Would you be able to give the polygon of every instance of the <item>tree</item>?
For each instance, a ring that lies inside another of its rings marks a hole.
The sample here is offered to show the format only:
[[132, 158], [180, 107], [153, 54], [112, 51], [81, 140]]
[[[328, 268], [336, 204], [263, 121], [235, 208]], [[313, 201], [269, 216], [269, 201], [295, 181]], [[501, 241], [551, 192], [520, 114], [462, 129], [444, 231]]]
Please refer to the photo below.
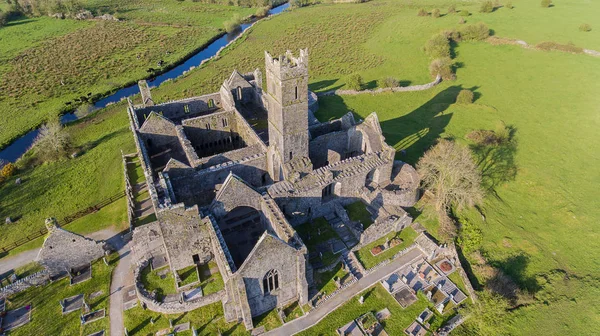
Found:
[[16, 172], [17, 169], [15, 165], [14, 164], [9, 162], [3, 166], [2, 165], [2, 163], [0, 163], [0, 167], [2, 167], [2, 168], [0, 171], [0, 176], [6, 178], [13, 176]]
[[448, 38], [442, 34], [437, 34], [428, 40], [423, 48], [424, 52], [432, 59], [442, 58], [450, 56], [450, 46]]
[[432, 61], [429, 68], [430, 74], [434, 77], [440, 76], [444, 80], [455, 80], [455, 75], [452, 70], [453, 62], [449, 57], [442, 57]]
[[7, 14], [5, 13], [1, 10], [0, 11], [0, 27], [2, 27], [6, 24], [7, 20]]
[[477, 168], [476, 164], [470, 150], [466, 147], [450, 140], [442, 139], [434, 147], [427, 151], [417, 164], [417, 170], [422, 180], [424, 188], [432, 192], [434, 196], [436, 210], [440, 213], [446, 213], [451, 206], [461, 209], [466, 207], [470, 207], [480, 203], [483, 198], [483, 192], [481, 188], [481, 174]]
[[506, 332], [498, 321], [504, 321], [508, 316], [509, 302], [501, 296], [493, 293], [487, 290], [478, 293], [478, 300], [472, 305], [463, 305], [459, 310], [459, 314], [469, 318], [460, 326], [468, 331], [468, 334], [481, 335], [501, 335]]
[[361, 90], [363, 85], [363, 80], [359, 73], [354, 73], [347, 77], [346, 82], [346, 86], [351, 90], [359, 91]]
[[40, 128], [40, 131], [34, 145], [41, 159], [45, 161], [50, 161], [58, 159], [65, 156], [70, 145], [70, 137], [61, 124], [57, 117], [56, 119], [50, 121]]
[[392, 77], [387, 77], [377, 82], [377, 83], [379, 87], [384, 88], [390, 88], [397, 87], [399, 86], [399, 82], [395, 79]]
[[432, 15], [433, 18], [439, 18], [441, 16], [440, 11], [440, 10], [436, 8], [436, 9], [433, 10], [431, 15]]
[[469, 104], [473, 103], [474, 97], [473, 91], [464, 89], [459, 92], [459, 93], [456, 100], [456, 103], [461, 104]]
[[480, 8], [480, 12], [485, 13], [489, 13], [493, 12], [494, 8], [492, 1], [485, 1], [481, 4]]

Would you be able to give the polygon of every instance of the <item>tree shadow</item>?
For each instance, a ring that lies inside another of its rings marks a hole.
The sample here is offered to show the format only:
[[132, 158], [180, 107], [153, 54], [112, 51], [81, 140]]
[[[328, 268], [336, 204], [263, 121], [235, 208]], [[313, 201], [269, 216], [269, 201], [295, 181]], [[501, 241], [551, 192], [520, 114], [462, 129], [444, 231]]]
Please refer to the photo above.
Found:
[[524, 290], [531, 294], [534, 294], [539, 291], [541, 287], [535, 276], [529, 276], [526, 271], [530, 258], [524, 254], [519, 254], [500, 261], [494, 261], [490, 262], [490, 265], [501, 270], [498, 274], [487, 282], [487, 285], [494, 291], [512, 300], [516, 300], [518, 292], [518, 290]]
[[215, 320], [215, 317], [212, 317], [209, 321], [204, 324], [197, 329], [196, 328], [197, 334], [203, 334], [203, 333], [208, 326]]
[[361, 90], [365, 90], [368, 89], [372, 90], [377, 89], [378, 85], [376, 80], [372, 80], [372, 81], [367, 82], [362, 85]]
[[412, 82], [413, 81], [407, 80], [399, 80], [398, 83], [399, 86], [402, 87], [410, 86]]
[[518, 171], [515, 159], [517, 149], [516, 128], [510, 125], [506, 127], [507, 133], [507, 137], [502, 143], [494, 145], [476, 144], [470, 146], [477, 159], [477, 164], [482, 174], [482, 187], [489, 192], [493, 192], [497, 186], [515, 179]]

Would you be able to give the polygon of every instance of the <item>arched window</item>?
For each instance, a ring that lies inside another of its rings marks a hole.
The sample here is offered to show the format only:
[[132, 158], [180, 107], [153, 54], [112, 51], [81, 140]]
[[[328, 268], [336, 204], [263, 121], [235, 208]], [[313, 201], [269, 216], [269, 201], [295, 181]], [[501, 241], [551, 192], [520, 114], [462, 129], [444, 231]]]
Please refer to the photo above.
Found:
[[298, 98], [298, 88], [296, 85], [295, 90], [295, 100], [299, 99]]
[[242, 88], [238, 86], [237, 88], [237, 92], [238, 100], [242, 100]]
[[263, 289], [265, 294], [279, 288], [278, 272], [274, 269], [273, 269], [269, 271], [268, 271], [264, 277], [263, 280]]

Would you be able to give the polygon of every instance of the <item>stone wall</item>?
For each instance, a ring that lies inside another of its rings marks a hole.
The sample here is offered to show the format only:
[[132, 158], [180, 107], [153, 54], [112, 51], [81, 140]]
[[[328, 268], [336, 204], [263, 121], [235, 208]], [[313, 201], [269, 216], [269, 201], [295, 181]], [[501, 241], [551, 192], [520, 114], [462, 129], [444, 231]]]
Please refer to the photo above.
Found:
[[143, 286], [140, 276], [141, 276], [141, 270], [148, 266], [149, 262], [147, 259], [134, 269], [134, 276], [137, 292], [137, 296], [141, 303], [146, 306], [149, 310], [165, 314], [177, 314], [191, 311], [216, 302], [222, 301], [226, 296], [225, 290], [220, 291], [188, 301], [171, 302], [165, 303], [157, 301]]
[[390, 233], [394, 232], [398, 232], [408, 226], [412, 223], [412, 218], [406, 213], [404, 213], [404, 216], [400, 217], [395, 216], [384, 218], [382, 218], [369, 226], [366, 230], [364, 230], [360, 236], [360, 246], [364, 246], [369, 244], [385, 236]]
[[50, 273], [46, 270], [42, 270], [42, 271], [32, 274], [24, 278], [20, 279], [13, 283], [0, 289], [0, 300], [6, 299], [29, 288], [33, 286], [41, 286], [47, 284], [50, 280]]
[[318, 95], [324, 96], [337, 95], [347, 95], [370, 94], [374, 94], [386, 92], [403, 92], [420, 91], [427, 90], [439, 84], [442, 80], [441, 76], [438, 75], [435, 80], [431, 82], [426, 84], [403, 87], [383, 88], [379, 88], [374, 90], [368, 89], [358, 91], [354, 90], [333, 90], [320, 93]]
[[206, 95], [190, 98], [175, 101], [171, 101], [146, 107], [135, 108], [135, 114], [140, 124], [144, 122], [142, 121], [153, 112], [161, 114], [167, 118], [173, 120], [184, 118], [188, 118], [197, 115], [207, 114], [215, 111], [221, 107], [221, 97], [219, 93], [214, 93]]

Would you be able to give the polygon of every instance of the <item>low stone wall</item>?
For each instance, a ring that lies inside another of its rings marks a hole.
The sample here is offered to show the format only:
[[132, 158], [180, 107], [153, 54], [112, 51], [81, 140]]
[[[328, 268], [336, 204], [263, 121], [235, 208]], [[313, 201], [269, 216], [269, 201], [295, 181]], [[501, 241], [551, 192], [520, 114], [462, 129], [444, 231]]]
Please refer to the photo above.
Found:
[[167, 303], [159, 302], [153, 298], [151, 294], [144, 288], [140, 278], [141, 270], [148, 266], [150, 260], [145, 260], [135, 269], [134, 273], [135, 283], [137, 291], [137, 296], [141, 303], [146, 305], [146, 307], [152, 311], [167, 314], [172, 314], [188, 312], [213, 303], [221, 301], [226, 297], [226, 291], [224, 290], [204, 296], [200, 298], [182, 302], [169, 302]]
[[334, 90], [318, 93], [317, 95], [321, 96], [340, 95], [346, 95], [371, 94], [376, 94], [386, 92], [400, 92], [421, 91], [429, 89], [439, 84], [442, 80], [441, 76], [438, 75], [435, 80], [429, 83], [421, 85], [417, 85], [404, 87], [380, 88], [373, 90], [369, 89], [357, 91], [355, 90]]
[[33, 286], [40, 286], [45, 284], [50, 281], [50, 276], [48, 271], [45, 269], [41, 271], [28, 276], [0, 289], [0, 300], [5, 299], [13, 295], [21, 292]]

